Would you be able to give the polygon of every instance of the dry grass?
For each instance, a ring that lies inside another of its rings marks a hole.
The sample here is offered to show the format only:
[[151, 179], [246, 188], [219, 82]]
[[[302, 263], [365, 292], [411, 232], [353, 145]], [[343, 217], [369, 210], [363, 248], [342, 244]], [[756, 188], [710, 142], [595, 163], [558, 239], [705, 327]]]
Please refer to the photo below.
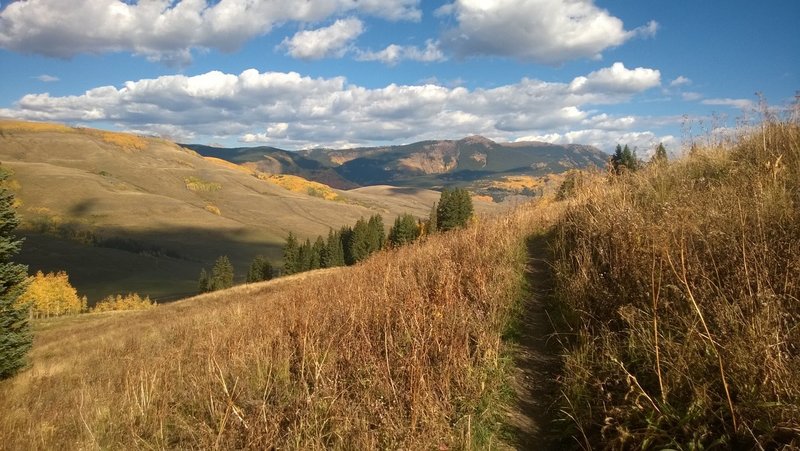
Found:
[[249, 175], [256, 175], [256, 170], [244, 164], [238, 164], [234, 163], [221, 159], [213, 157], [202, 157], [207, 161], [226, 168], [236, 170], [245, 173]]
[[37, 122], [6, 120], [0, 120], [0, 133], [42, 133], [47, 132], [70, 133], [75, 132], [75, 129], [61, 124]]
[[659, 448], [699, 449], [712, 447], [758, 449], [800, 446], [800, 213], [800, 128], [796, 124], [767, 122], [759, 130], [731, 144], [700, 149], [677, 163], [650, 167], [640, 173], [582, 184], [558, 230], [558, 294], [566, 309], [564, 317], [574, 336], [567, 343], [563, 412], [573, 434], [586, 448], [595, 445], [614, 449]]
[[509, 366], [501, 336], [523, 287], [524, 236], [544, 220], [541, 213], [527, 208], [501, 219], [478, 221], [464, 231], [431, 237], [423, 242], [382, 253], [355, 267], [321, 271], [207, 295], [141, 312], [116, 312], [38, 323], [31, 368], [12, 380], [0, 383], [0, 443], [9, 448], [72, 449], [190, 448], [321, 449], [445, 449], [498, 446], [500, 399]]

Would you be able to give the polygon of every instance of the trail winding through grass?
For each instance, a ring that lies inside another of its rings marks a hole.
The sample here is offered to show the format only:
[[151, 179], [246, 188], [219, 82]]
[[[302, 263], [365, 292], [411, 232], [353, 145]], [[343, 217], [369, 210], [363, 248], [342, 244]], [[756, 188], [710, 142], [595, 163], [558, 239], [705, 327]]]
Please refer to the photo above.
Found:
[[513, 438], [511, 445], [519, 449], [535, 449], [539, 450], [558, 449], [555, 439], [553, 420], [557, 411], [556, 401], [559, 391], [557, 377], [562, 365], [551, 319], [548, 313], [548, 308], [554, 287], [550, 264], [550, 254], [547, 233], [541, 232], [529, 238], [527, 245], [528, 259], [526, 269], [527, 295], [520, 308], [519, 319], [514, 331], [515, 337], [515, 354], [516, 373], [512, 382], [512, 387], [516, 401], [509, 412], [508, 425]]

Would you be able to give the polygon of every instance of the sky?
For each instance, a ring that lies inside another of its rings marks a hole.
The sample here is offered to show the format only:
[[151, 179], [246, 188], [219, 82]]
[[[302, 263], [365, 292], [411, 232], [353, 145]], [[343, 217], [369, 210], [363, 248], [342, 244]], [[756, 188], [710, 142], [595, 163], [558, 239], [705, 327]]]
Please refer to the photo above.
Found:
[[687, 138], [752, 120], [761, 109], [758, 92], [773, 109], [790, 109], [800, 84], [800, 0], [703, 0], [638, 1], [618, 0], [73, 0], [0, 0], [0, 116], [155, 135], [181, 142], [228, 146], [268, 145], [288, 149], [370, 146], [482, 135], [502, 143], [529, 140], [593, 145], [609, 153], [617, 143], [629, 144], [645, 156], [661, 141], [673, 153], [679, 153]]

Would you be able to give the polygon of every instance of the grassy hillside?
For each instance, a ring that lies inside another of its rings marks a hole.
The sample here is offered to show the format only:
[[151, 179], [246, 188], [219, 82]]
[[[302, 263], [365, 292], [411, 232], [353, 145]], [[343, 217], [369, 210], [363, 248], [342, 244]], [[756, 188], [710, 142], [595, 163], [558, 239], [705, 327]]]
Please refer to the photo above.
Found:
[[[560, 351], [560, 390], [550, 390], [540, 404], [560, 413], [560, 420], [541, 425], [562, 436], [562, 447], [629, 449], [771, 449], [800, 446], [800, 333], [800, 300], [800, 126], [768, 122], [761, 131], [732, 142], [697, 150], [685, 159], [617, 176], [587, 173], [577, 175], [565, 201], [531, 203], [497, 219], [477, 221], [465, 230], [430, 237], [413, 245], [382, 252], [357, 266], [316, 272], [210, 294], [140, 312], [93, 314], [37, 322], [30, 369], [0, 384], [0, 442], [11, 448], [132, 448], [445, 449], [502, 448], [513, 442], [504, 425], [516, 402], [512, 395], [515, 340], [526, 327], [524, 309], [548, 309], [535, 314], [555, 324]], [[555, 290], [548, 303], [521, 301], [539, 295], [525, 291], [525, 255], [548, 256], [539, 246], [549, 238], [551, 257]]]
[[31, 368], [11, 380], [0, 382], [0, 442], [9, 447], [68, 448], [375, 449], [457, 449], [498, 446], [502, 419], [500, 402], [511, 363], [501, 337], [522, 291], [525, 235], [548, 219], [528, 208], [503, 219], [480, 221], [464, 231], [430, 237], [424, 242], [380, 253], [359, 266], [313, 272], [197, 297], [140, 312], [94, 314], [37, 322]]
[[381, 213], [389, 225], [396, 215], [407, 212], [426, 218], [432, 203], [427, 195], [401, 205], [396, 200], [378, 195], [360, 195], [352, 200], [318, 183], [313, 190], [295, 188], [304, 182], [296, 178], [291, 186], [258, 178], [255, 171], [217, 159], [200, 157], [197, 153], [159, 139], [51, 124], [0, 121], [0, 162], [13, 172], [12, 183], [23, 220], [22, 233], [27, 239], [20, 259], [34, 270], [66, 270], [81, 293], [94, 301], [113, 293], [136, 291], [160, 300], [194, 292], [200, 267], [210, 267], [218, 255], [229, 255], [241, 279], [254, 255], [265, 254], [279, 264], [280, 249], [289, 230], [304, 238], [327, 233], [328, 228], [354, 223], [359, 218]]
[[579, 442], [614, 449], [662, 448], [685, 449], [775, 449], [800, 447], [800, 192], [800, 127], [795, 124], [767, 122], [757, 130], [736, 140], [697, 148], [687, 158], [669, 165], [654, 165], [638, 173], [609, 178], [584, 178], [556, 232], [558, 296], [563, 311], [566, 353], [562, 409], [568, 429]]

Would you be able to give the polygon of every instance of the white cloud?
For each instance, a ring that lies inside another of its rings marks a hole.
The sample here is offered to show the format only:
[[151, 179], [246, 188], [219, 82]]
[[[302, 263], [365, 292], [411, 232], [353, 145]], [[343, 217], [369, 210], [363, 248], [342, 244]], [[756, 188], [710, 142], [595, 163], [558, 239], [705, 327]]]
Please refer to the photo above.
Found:
[[289, 21], [306, 22], [321, 21], [334, 15], [355, 12], [376, 16], [391, 20], [419, 20], [421, 16], [417, 0], [280, 0], [264, 1], [242, 0], [221, 0], [215, 3], [204, 0], [141, 0], [137, 2], [117, 0], [28, 0], [9, 3], [0, 13], [0, 47], [14, 51], [66, 58], [82, 53], [98, 53], [130, 51], [153, 60], [182, 64], [191, 60], [191, 49], [217, 49], [223, 51], [234, 51], [249, 39], [268, 33], [274, 25]]
[[34, 77], [34, 78], [42, 82], [48, 83], [53, 82], [59, 81], [60, 80], [58, 77], [46, 74], [44, 74]]
[[[423, 139], [458, 138], [474, 133], [510, 141], [521, 135], [564, 133], [571, 129], [589, 128], [607, 131], [624, 130], [629, 133], [638, 121], [632, 116], [616, 117], [586, 109], [587, 105], [625, 103], [636, 94], [657, 85], [658, 71], [640, 68], [629, 70], [615, 66], [574, 79], [572, 83], [547, 82], [534, 79], [523, 79], [516, 83], [488, 89], [437, 86], [433, 84], [399, 85], [371, 88], [350, 84], [343, 77], [313, 78], [294, 73], [265, 72], [249, 69], [237, 75], [214, 71], [194, 76], [173, 75], [127, 82], [122, 87], [102, 86], [73, 96], [52, 96], [46, 93], [24, 95], [12, 108], [0, 109], [0, 116], [90, 124], [94, 122], [115, 123], [119, 128], [167, 134], [177, 140], [223, 140], [238, 139], [248, 142], [266, 142], [292, 148], [311, 146], [400, 142]], [[623, 90], [618, 83], [627, 83]]]
[[639, 92], [660, 85], [660, 71], [652, 69], [639, 67], [632, 70], [626, 69], [622, 62], [616, 62], [611, 67], [599, 69], [585, 76], [576, 77], [570, 84], [570, 88], [573, 92], [580, 93], [589, 91], [613, 93], [630, 93]]
[[659, 25], [654, 21], [632, 31], [626, 31], [621, 20], [595, 5], [593, 0], [498, 0], [490, 2], [481, 0], [457, 0], [436, 10], [438, 16], [453, 15], [458, 25], [444, 34], [443, 42], [460, 56], [491, 55], [507, 56], [549, 64], [557, 64], [576, 58], [599, 58], [604, 50], [617, 46], [636, 36], [653, 36]]
[[690, 79], [681, 75], [671, 81], [670, 80], [669, 86], [674, 87], [689, 85], [692, 83]]
[[651, 131], [612, 131], [597, 129], [584, 129], [561, 133], [551, 133], [540, 135], [525, 136], [516, 140], [517, 142], [526, 141], [540, 141], [558, 144], [581, 144], [592, 145], [608, 152], [612, 151], [616, 144], [628, 145], [632, 148], [637, 150], [637, 154], [639, 158], [647, 159], [654, 153], [655, 147], [662, 142], [669, 152], [676, 155], [680, 147], [678, 139], [672, 135], [659, 136]]
[[342, 57], [353, 40], [363, 33], [364, 29], [362, 22], [358, 18], [339, 19], [330, 26], [313, 30], [306, 30], [298, 32], [291, 38], [285, 38], [279, 47], [287, 49], [287, 54], [295, 58], [304, 59], [320, 59], [326, 57]]
[[360, 61], [379, 61], [389, 65], [394, 65], [403, 60], [407, 60], [423, 62], [438, 62], [446, 59], [443, 53], [439, 47], [439, 41], [427, 40], [425, 48], [419, 48], [415, 46], [403, 46], [392, 44], [380, 51], [375, 52], [371, 51], [362, 51], [358, 52], [356, 59]]
[[718, 98], [714, 98], [710, 99], [705, 99], [700, 102], [705, 105], [720, 106], [726, 106], [741, 109], [749, 109], [753, 108], [754, 104], [753, 102], [747, 99]]

